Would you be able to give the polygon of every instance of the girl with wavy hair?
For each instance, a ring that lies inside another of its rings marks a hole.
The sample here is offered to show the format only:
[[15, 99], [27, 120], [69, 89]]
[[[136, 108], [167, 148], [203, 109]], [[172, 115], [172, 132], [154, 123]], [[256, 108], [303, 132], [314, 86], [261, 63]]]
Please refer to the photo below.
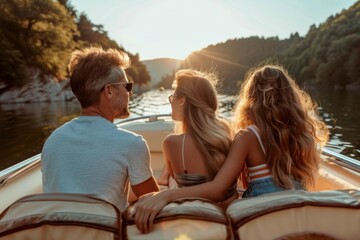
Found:
[[[233, 136], [231, 125], [225, 120], [217, 117], [218, 103], [215, 86], [218, 80], [215, 74], [186, 69], [176, 72], [173, 84], [175, 89], [173, 94], [168, 97], [172, 108], [172, 119], [176, 122], [175, 126], [174, 133], [166, 137], [163, 143], [163, 153], [166, 164], [167, 171], [176, 182], [179, 187], [186, 187], [211, 181], [216, 175], [223, 163], [230, 148]], [[236, 186], [236, 181], [227, 191], [225, 199], [231, 198], [232, 200], [237, 197]]]
[[281, 66], [268, 65], [251, 71], [241, 89], [234, 117], [234, 125], [238, 132], [235, 141], [248, 141], [245, 153], [245, 161], [241, 162], [242, 170], [242, 177], [246, 190], [243, 197], [256, 196], [265, 193], [291, 189], [306, 189], [314, 184], [321, 160], [320, 155], [320, 147], [326, 144], [329, 132], [324, 123], [319, 118], [316, 112], [317, 107], [308, 94], [301, 90], [295, 82]]
[[256, 69], [251, 70], [241, 88], [234, 116], [234, 126], [237, 131], [225, 162], [214, 179], [210, 182], [186, 188], [163, 191], [149, 198], [141, 199], [137, 206], [135, 220], [138, 228], [145, 233], [151, 230], [153, 221], [157, 213], [168, 203], [179, 198], [194, 197], [207, 198], [214, 201], [221, 201], [229, 186], [240, 176], [247, 188], [242, 197], [252, 197], [267, 193], [292, 189], [307, 189], [314, 184], [320, 163], [321, 146], [325, 145], [328, 139], [329, 132], [324, 123], [317, 115], [316, 105], [306, 93], [300, 89], [296, 83], [282, 67], [274, 65], [267, 65]]

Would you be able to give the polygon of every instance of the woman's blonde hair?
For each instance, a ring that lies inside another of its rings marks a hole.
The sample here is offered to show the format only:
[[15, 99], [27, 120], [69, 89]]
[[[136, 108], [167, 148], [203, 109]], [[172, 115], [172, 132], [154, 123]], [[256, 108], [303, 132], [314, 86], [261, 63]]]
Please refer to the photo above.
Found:
[[185, 97], [185, 101], [183, 111], [183, 120], [177, 123], [177, 125], [175, 129], [177, 133], [186, 133], [191, 135], [194, 139], [198, 148], [202, 153], [206, 160], [206, 164], [210, 178], [214, 178], [222, 165], [228, 153], [233, 136], [231, 127], [229, 123], [223, 119], [221, 119], [217, 116], [218, 104], [217, 93], [215, 87], [218, 80], [217, 76], [212, 73], [208, 73], [187, 69], [184, 70], [181, 70], [176, 73], [173, 87], [176, 87], [175, 93], [177, 97]]
[[301, 90], [285, 69], [280, 66], [271, 65], [267, 65], [250, 71], [241, 89], [238, 102], [236, 106], [234, 127], [237, 129], [244, 129], [251, 125], [255, 125], [259, 128], [261, 137], [266, 151], [266, 161], [275, 182], [282, 187], [288, 189], [293, 187], [292, 179], [300, 180], [304, 186], [308, 187], [314, 184], [316, 175], [321, 161], [320, 154], [321, 147], [327, 143], [329, 132], [323, 121], [320, 120], [317, 113], [317, 107], [308, 94]]

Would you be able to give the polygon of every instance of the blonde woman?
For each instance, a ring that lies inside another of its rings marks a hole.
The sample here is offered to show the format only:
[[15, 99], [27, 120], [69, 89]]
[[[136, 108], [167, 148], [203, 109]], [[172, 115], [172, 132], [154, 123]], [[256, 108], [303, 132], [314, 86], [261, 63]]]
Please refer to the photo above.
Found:
[[320, 162], [320, 147], [326, 144], [329, 133], [324, 123], [320, 121], [316, 112], [316, 106], [308, 95], [299, 88], [295, 82], [281, 66], [267, 65], [250, 71], [241, 89], [238, 103], [236, 107], [234, 125], [238, 132], [235, 137], [225, 162], [213, 181], [187, 188], [163, 191], [148, 198], [143, 198], [138, 204], [135, 217], [138, 228], [145, 233], [151, 230], [153, 221], [157, 213], [168, 203], [176, 199], [192, 196], [207, 198], [216, 201], [221, 201], [224, 194], [229, 186], [240, 176], [247, 187], [243, 197], [253, 197], [261, 194], [291, 189], [306, 189], [314, 183]]
[[[166, 137], [163, 143], [163, 153], [166, 164], [167, 171], [176, 182], [179, 187], [187, 187], [211, 181], [215, 176], [224, 162], [230, 147], [233, 136], [231, 127], [227, 121], [221, 119], [217, 116], [218, 104], [217, 95], [215, 87], [218, 79], [215, 74], [186, 69], [177, 72], [173, 83], [174, 93], [168, 97], [172, 110], [172, 118], [176, 123], [174, 133]], [[236, 185], [235, 181], [226, 193], [224, 199], [227, 199], [223, 205], [237, 198]]]
[[329, 132], [324, 123], [320, 121], [316, 113], [316, 106], [308, 95], [298, 87], [296, 83], [281, 66], [269, 65], [251, 71], [242, 87], [235, 113], [234, 128], [239, 130], [237, 135], [238, 141], [248, 140], [248, 146], [245, 152], [246, 161], [242, 163], [242, 179], [247, 189], [243, 197], [256, 196], [265, 193], [293, 189], [306, 189], [314, 184], [316, 175], [321, 161], [319, 147], [326, 144]]

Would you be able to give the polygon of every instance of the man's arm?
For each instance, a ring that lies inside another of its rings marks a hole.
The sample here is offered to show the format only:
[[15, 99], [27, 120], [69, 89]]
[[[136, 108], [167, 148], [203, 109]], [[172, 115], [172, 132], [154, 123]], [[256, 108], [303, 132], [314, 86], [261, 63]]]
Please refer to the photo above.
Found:
[[158, 186], [156, 181], [152, 175], [151, 177], [144, 181], [140, 183], [135, 185], [131, 185], [131, 187], [134, 193], [138, 198], [143, 195], [152, 192], [156, 192], [160, 190]]
[[155, 179], [152, 174], [151, 165], [150, 154], [148, 146], [146, 142], [143, 138], [139, 136], [132, 144], [129, 150], [128, 160], [129, 164], [129, 179], [133, 193], [138, 197], [151, 192], [156, 192], [160, 190]]

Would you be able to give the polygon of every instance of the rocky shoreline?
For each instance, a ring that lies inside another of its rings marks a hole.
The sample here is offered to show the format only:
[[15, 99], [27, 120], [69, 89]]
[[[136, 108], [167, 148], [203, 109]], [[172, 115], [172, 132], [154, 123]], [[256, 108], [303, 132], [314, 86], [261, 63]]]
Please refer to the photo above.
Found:
[[37, 80], [21, 88], [17, 89], [12, 89], [7, 91], [0, 95], [0, 103], [22, 103], [41, 102], [64, 101], [71, 101], [75, 99], [75, 97], [72, 92], [70, 88], [68, 80], [63, 80], [59, 82], [55, 80], [45, 82], [39, 81], [41, 80]]

